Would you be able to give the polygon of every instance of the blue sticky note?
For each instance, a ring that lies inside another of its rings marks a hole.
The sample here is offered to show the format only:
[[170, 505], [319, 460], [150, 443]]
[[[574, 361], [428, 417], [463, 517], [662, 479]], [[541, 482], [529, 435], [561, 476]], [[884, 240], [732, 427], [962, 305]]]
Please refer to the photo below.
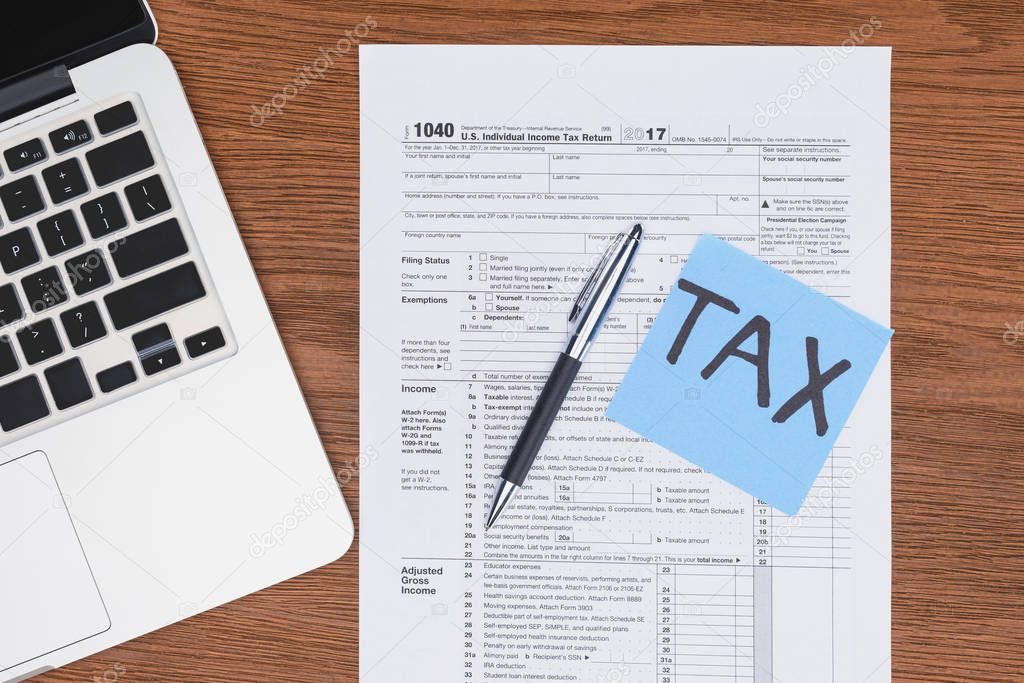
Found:
[[797, 514], [893, 332], [723, 241], [707, 235], [700, 238], [606, 412], [608, 417], [786, 513]]

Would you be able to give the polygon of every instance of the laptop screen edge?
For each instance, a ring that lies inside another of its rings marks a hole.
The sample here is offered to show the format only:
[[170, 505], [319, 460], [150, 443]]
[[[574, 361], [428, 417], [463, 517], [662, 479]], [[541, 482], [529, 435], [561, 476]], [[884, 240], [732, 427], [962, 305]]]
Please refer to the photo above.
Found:
[[[147, 0], [120, 0], [104, 5], [109, 8], [120, 3], [125, 11], [140, 14], [140, 22], [120, 22], [111, 25], [115, 27], [110, 35], [99, 35], [94, 39], [82, 38], [86, 42], [76, 45], [66, 53], [55, 47], [44, 58], [34, 63], [26, 63], [19, 71], [6, 74], [0, 72], [0, 88], [55, 67], [64, 66], [69, 70], [133, 44], [144, 43], [155, 44], [158, 31], [155, 19]], [[48, 37], [44, 34], [36, 36], [37, 41], [45, 43]]]

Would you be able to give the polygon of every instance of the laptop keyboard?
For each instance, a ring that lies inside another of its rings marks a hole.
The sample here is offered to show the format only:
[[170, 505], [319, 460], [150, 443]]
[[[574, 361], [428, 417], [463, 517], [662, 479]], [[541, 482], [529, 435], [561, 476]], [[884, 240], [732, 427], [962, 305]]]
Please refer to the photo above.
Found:
[[0, 142], [3, 160], [0, 176], [0, 438], [1, 445], [99, 408], [234, 354], [237, 346], [181, 202], [140, 100], [130, 95], [77, 111], [57, 126], [52, 123], [10, 142]]

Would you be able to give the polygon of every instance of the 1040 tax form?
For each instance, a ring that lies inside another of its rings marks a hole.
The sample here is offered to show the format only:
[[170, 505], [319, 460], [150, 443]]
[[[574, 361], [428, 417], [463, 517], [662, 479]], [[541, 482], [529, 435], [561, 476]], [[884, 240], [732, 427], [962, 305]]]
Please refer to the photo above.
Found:
[[[890, 300], [889, 49], [777, 47], [361, 46], [361, 404], [360, 681], [459, 681], [855, 683], [890, 680], [890, 375], [886, 353], [798, 515], [787, 516], [605, 418], [603, 413], [699, 235], [710, 232], [887, 326]], [[567, 316], [578, 289], [611, 238], [640, 221], [646, 239], [606, 327], [585, 363], [514, 507], [487, 535], [482, 529], [492, 486], [567, 336]], [[700, 399], [697, 386], [678, 400]]]

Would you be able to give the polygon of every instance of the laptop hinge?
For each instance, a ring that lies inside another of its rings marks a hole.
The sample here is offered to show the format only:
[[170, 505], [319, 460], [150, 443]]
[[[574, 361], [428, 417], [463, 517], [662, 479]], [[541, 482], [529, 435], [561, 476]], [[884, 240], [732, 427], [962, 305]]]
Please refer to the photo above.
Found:
[[68, 70], [64, 65], [50, 67], [12, 83], [0, 87], [0, 123], [75, 93], [76, 91]]

